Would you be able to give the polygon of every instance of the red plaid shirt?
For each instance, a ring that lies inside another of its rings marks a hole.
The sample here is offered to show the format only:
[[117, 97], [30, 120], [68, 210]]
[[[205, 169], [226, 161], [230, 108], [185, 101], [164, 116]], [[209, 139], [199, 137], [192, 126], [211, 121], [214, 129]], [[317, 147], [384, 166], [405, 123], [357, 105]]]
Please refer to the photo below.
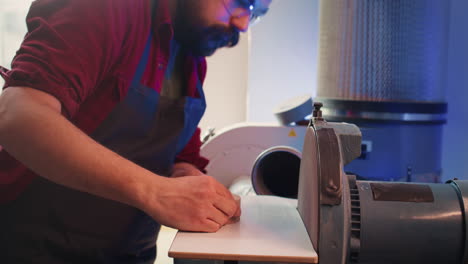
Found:
[[[169, 0], [159, 0], [155, 13], [155, 18], [151, 17], [150, 0], [38, 0], [33, 2], [27, 18], [28, 32], [12, 63], [12, 70], [0, 72], [5, 80], [5, 88], [11, 86], [24, 86], [41, 90], [56, 97], [62, 103], [62, 114], [83, 131], [88, 134], [92, 133], [120, 101], [124, 99], [144, 48], [150, 30], [153, 30], [154, 40], [150, 55], [153, 59], [149, 61], [148, 68], [143, 77], [144, 84], [160, 92], [170, 54], [170, 43], [173, 37], [173, 29], [168, 7]], [[5, 151], [0, 151], [0, 203], [15, 199], [36, 176], [36, 175], [13, 158]], [[206, 62], [204, 58], [189, 56], [186, 60], [184, 69], [188, 85], [188, 96], [198, 97], [196, 87], [198, 80], [204, 81], [206, 73]], [[198, 154], [201, 146], [199, 128], [183, 151], [178, 156], [176, 161], [187, 161], [203, 169], [209, 162]]]

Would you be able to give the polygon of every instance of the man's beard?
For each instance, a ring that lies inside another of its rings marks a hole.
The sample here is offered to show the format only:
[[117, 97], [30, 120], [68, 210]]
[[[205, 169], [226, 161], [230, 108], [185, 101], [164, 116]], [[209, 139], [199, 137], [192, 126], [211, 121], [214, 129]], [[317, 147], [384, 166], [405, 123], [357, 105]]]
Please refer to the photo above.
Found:
[[179, 17], [176, 19], [175, 32], [175, 39], [185, 51], [195, 56], [211, 56], [218, 48], [225, 47], [232, 47], [238, 44], [239, 38], [239, 32], [226, 26], [220, 25], [215, 25], [204, 28], [193, 26], [191, 26], [188, 20]]

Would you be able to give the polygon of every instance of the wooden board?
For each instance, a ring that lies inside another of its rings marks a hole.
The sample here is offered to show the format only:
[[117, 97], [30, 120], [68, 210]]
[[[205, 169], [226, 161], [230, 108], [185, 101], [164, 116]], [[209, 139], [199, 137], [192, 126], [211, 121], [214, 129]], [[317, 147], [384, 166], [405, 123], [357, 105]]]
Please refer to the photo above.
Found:
[[242, 211], [241, 220], [237, 223], [225, 226], [215, 233], [178, 232], [169, 251], [169, 256], [174, 258], [191, 259], [206, 259], [275, 262], [314, 263], [318, 263], [318, 256], [312, 245], [304, 225], [297, 210], [297, 200], [270, 196], [244, 196], [241, 201]]

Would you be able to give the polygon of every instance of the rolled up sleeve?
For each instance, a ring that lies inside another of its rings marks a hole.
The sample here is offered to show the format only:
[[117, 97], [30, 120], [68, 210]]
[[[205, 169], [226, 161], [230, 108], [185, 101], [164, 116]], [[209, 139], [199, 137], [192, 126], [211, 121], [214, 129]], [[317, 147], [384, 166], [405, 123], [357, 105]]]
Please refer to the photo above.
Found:
[[12, 69], [8, 71], [3, 71], [2, 76], [5, 80], [4, 89], [13, 86], [25, 86], [40, 90], [50, 94], [57, 98], [62, 103], [62, 112], [67, 118], [71, 118], [77, 111], [81, 103], [90, 95], [103, 79], [111, 68], [118, 56], [123, 37], [123, 21], [119, 20], [119, 10], [113, 10], [112, 1], [72, 0], [37, 0], [32, 3], [26, 20], [28, 31], [12, 63]]
[[185, 147], [179, 154], [176, 158], [176, 162], [186, 162], [190, 163], [195, 166], [201, 171], [205, 171], [205, 169], [209, 162], [209, 160], [204, 157], [200, 155], [200, 150], [202, 143], [200, 139], [200, 136], [201, 132], [200, 128], [197, 128], [195, 132], [192, 136], [190, 140]]

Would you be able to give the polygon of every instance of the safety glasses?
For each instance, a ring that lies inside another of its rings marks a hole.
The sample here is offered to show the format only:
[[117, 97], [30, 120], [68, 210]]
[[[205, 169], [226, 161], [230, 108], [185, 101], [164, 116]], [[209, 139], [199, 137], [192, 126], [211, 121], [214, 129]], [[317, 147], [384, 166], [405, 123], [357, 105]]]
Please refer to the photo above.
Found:
[[249, 26], [251, 26], [257, 23], [260, 19], [264, 12], [260, 13], [256, 12], [256, 8], [257, 0], [222, 0], [225, 7], [229, 14], [234, 17], [239, 18], [246, 16], [250, 17], [249, 18]]

